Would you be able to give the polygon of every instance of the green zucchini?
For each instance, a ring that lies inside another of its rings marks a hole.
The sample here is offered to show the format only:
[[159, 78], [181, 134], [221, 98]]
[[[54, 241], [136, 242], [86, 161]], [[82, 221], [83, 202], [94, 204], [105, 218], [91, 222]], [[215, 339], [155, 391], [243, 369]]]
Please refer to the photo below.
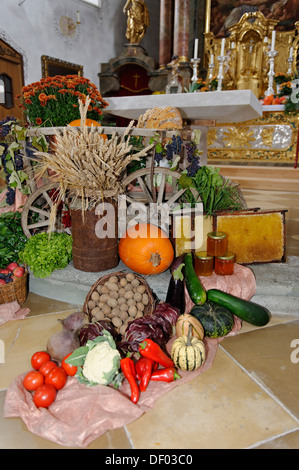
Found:
[[223, 307], [225, 307], [229, 310], [236, 316], [245, 321], [253, 325], [258, 326], [263, 326], [267, 324], [270, 320], [270, 312], [264, 307], [251, 301], [245, 300], [217, 289], [211, 289], [207, 291], [207, 298], [212, 301]]
[[185, 281], [188, 292], [192, 301], [196, 305], [200, 305], [205, 303], [206, 299], [206, 292], [201, 283], [195, 272], [193, 265], [193, 259], [191, 253], [186, 253], [184, 260], [185, 266], [184, 271], [185, 277]]

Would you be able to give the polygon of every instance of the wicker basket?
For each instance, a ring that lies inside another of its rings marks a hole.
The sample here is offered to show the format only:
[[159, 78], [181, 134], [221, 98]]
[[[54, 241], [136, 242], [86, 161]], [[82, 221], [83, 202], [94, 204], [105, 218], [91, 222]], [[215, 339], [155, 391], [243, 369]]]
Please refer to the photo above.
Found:
[[[144, 286], [145, 290], [144, 294], [147, 294], [148, 304], [144, 306], [143, 316], [149, 315], [153, 313], [155, 306], [155, 298], [150, 288], [147, 283], [143, 277], [135, 273], [126, 273], [121, 271], [119, 272], [115, 272], [101, 277], [94, 283], [86, 297], [83, 307], [83, 311], [88, 315], [89, 322], [97, 321], [96, 320], [91, 312], [92, 309], [89, 304], [92, 299], [92, 295], [95, 291], [101, 295], [101, 288], [112, 276], [116, 276], [119, 282], [129, 274], [134, 274], [135, 279], [139, 280], [140, 286]], [[108, 315], [105, 319], [113, 322], [113, 316], [112, 311], [109, 317]], [[114, 325], [118, 333], [122, 334], [121, 328], [115, 325]], [[130, 317], [128, 320], [130, 321], [134, 319], [134, 317]]]
[[28, 271], [25, 267], [25, 272], [23, 276], [19, 278], [15, 278], [14, 281], [9, 283], [5, 285], [0, 285], [0, 304], [10, 303], [17, 300], [20, 305], [24, 303], [27, 297], [28, 291]]

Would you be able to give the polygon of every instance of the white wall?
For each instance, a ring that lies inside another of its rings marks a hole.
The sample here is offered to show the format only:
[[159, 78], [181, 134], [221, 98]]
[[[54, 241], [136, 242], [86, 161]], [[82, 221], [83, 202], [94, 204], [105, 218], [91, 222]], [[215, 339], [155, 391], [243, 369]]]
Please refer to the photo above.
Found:
[[[120, 54], [123, 46], [127, 41], [125, 37], [127, 18], [123, 11], [125, 0], [102, 0], [103, 8], [103, 18], [99, 18], [97, 8], [80, 0], [0, 0], [0, 38], [7, 42], [24, 56], [24, 77], [25, 85], [41, 79], [41, 56], [45, 55], [84, 66], [84, 76], [99, 86], [98, 74], [100, 70], [100, 63], [105, 63]], [[149, 11], [151, 25], [141, 43], [149, 56], [153, 57], [158, 63], [159, 51], [159, 16], [160, 0], [148, 0], [147, 4]], [[80, 13], [79, 33], [72, 39], [63, 36], [59, 30], [59, 18], [63, 15], [70, 16], [76, 23], [76, 13], [78, 9]]]

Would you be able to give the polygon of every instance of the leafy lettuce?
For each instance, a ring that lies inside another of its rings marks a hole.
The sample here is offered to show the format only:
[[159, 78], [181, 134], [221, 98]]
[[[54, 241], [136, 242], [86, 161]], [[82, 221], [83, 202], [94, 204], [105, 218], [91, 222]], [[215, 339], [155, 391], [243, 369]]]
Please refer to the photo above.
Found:
[[27, 264], [35, 277], [44, 278], [50, 276], [54, 270], [66, 268], [72, 258], [72, 237], [65, 233], [58, 233], [54, 232], [49, 235], [48, 233], [39, 233], [34, 235], [26, 242], [24, 250], [19, 253], [20, 260]]

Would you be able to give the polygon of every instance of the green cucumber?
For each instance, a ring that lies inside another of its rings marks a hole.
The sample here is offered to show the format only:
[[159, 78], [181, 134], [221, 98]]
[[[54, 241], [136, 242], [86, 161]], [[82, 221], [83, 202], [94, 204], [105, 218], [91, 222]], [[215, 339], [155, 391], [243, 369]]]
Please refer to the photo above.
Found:
[[236, 316], [241, 319], [253, 325], [258, 326], [263, 326], [267, 324], [270, 320], [270, 312], [264, 307], [251, 301], [245, 300], [217, 289], [211, 289], [207, 291], [207, 298], [212, 301], [223, 307], [225, 307], [229, 310]]
[[201, 283], [195, 272], [193, 265], [193, 259], [191, 253], [186, 253], [184, 260], [185, 266], [184, 271], [185, 277], [185, 281], [188, 292], [192, 301], [196, 305], [200, 305], [205, 303], [206, 299], [206, 292]]

